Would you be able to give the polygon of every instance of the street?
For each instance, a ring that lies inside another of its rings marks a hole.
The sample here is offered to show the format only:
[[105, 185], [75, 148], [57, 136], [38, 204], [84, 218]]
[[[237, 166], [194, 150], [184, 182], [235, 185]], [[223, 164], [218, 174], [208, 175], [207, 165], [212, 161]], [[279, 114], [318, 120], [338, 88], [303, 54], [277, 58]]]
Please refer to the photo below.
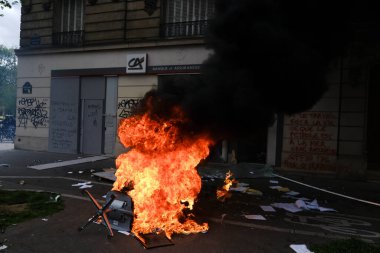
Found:
[[[228, 168], [216, 165], [210, 166], [206, 165], [198, 170], [202, 178], [203, 185], [194, 212], [196, 221], [209, 223], [210, 228], [207, 233], [184, 235], [173, 235], [173, 246], [150, 249], [156, 252], [213, 252], [217, 253], [238, 252], [294, 252], [290, 249], [289, 244], [304, 244], [308, 245], [328, 242], [334, 240], [354, 237], [370, 242], [380, 243], [380, 213], [377, 207], [316, 191], [279, 178], [262, 176], [246, 177], [244, 173], [236, 180], [262, 192], [262, 197], [239, 192], [231, 192], [232, 196], [223, 202], [217, 201], [215, 193], [217, 188], [224, 184], [222, 176]], [[107, 168], [114, 167], [114, 158], [93, 162], [42, 170], [34, 170], [26, 167], [32, 164], [39, 164], [77, 159], [78, 155], [13, 150], [10, 144], [0, 144], [0, 181], [1, 189], [41, 190], [60, 193], [65, 203], [65, 209], [49, 217], [44, 221], [39, 218], [9, 227], [0, 237], [0, 242], [5, 241], [9, 252], [109, 252], [113, 251], [134, 252], [145, 252], [143, 246], [133, 237], [118, 233], [111, 239], [107, 239], [105, 227], [95, 224], [91, 225], [81, 232], [76, 231], [97, 211], [86, 195], [82, 195], [80, 190], [72, 185], [79, 182], [91, 181], [93, 187], [89, 190], [99, 201], [112, 187], [112, 182], [92, 176], [92, 172], [102, 171]], [[322, 178], [292, 175], [294, 178], [335, 191], [378, 202], [380, 198], [378, 182], [353, 182], [328, 178]], [[277, 208], [272, 212], [264, 212], [260, 206], [268, 206], [274, 203], [293, 203], [295, 199], [285, 198], [284, 193], [272, 188], [271, 180], [284, 187], [300, 193], [300, 196], [310, 199], [317, 199], [320, 206], [336, 209], [337, 212], [304, 211], [293, 213]], [[266, 220], [249, 220], [244, 215], [263, 215]]]

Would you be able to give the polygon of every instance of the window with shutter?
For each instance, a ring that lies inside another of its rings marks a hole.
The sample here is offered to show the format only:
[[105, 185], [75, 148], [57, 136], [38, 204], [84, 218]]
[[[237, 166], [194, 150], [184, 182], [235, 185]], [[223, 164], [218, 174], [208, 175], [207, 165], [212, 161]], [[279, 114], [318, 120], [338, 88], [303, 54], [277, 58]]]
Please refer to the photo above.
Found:
[[171, 37], [194, 36], [203, 35], [207, 32], [208, 20], [214, 15], [214, 10], [215, 0], [166, 0], [165, 4], [164, 15], [163, 23], [161, 27], [161, 35], [164, 37]]
[[81, 46], [83, 43], [83, 27], [84, 5], [84, 0], [57, 0], [56, 2], [53, 39], [53, 44], [57, 45], [68, 46]]

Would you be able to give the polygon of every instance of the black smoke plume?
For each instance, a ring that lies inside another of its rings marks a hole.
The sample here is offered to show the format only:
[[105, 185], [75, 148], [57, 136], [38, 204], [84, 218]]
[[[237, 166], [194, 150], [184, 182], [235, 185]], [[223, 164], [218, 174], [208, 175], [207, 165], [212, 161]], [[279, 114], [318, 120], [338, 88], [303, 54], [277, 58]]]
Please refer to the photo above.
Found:
[[206, 37], [207, 45], [214, 53], [206, 60], [200, 76], [191, 78], [179, 75], [166, 83], [165, 87], [147, 93], [139, 112], [146, 110], [144, 106], [149, 100], [152, 116], [164, 118], [173, 117], [172, 105], [179, 105], [191, 121], [185, 127], [187, 131], [212, 133], [216, 139], [246, 136], [258, 129], [266, 127], [272, 123], [276, 113], [292, 114], [310, 109], [321, 97], [327, 89], [326, 76], [329, 64], [339, 56], [344, 54], [352, 33], [351, 23], [356, 6], [342, 0], [216, 0], [216, 10], [215, 17], [211, 23], [208, 36]]

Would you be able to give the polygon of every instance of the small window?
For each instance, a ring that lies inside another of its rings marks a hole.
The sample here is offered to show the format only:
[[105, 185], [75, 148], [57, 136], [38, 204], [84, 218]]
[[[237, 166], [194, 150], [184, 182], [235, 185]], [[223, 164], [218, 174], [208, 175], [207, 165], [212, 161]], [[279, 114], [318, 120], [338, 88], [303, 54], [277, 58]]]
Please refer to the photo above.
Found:
[[165, 10], [164, 16], [164, 20], [161, 31], [163, 37], [193, 36], [203, 35], [207, 32], [208, 24], [208, 20], [213, 16], [215, 9], [215, 0], [166, 0]]
[[83, 32], [84, 0], [59, 0], [56, 2], [55, 17], [55, 21], [53, 38], [53, 42], [55, 45], [72, 46], [81, 46], [83, 43]]

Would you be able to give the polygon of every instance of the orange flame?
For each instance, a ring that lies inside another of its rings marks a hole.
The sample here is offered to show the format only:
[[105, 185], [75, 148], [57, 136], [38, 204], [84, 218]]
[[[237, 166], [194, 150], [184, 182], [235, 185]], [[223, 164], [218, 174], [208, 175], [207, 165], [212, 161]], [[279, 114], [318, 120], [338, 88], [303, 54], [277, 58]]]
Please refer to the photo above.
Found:
[[227, 197], [228, 199], [231, 195], [229, 192], [229, 190], [233, 183], [236, 183], [236, 181], [235, 179], [231, 179], [233, 175], [234, 174], [230, 171], [229, 170], [226, 174], [226, 179], [225, 177], [224, 183], [225, 183], [222, 188], [217, 189], [216, 196], [217, 194], [217, 199], [222, 202], [224, 202]]
[[153, 120], [147, 114], [143, 115], [136, 115], [121, 121], [118, 131], [120, 140], [125, 147], [132, 147], [130, 151], [119, 156], [116, 161], [117, 170], [115, 174], [117, 178], [113, 186], [113, 190], [122, 191], [127, 188], [132, 189], [128, 193], [133, 200], [135, 217], [131, 231], [137, 235], [140, 233], [145, 234], [163, 231], [169, 239], [173, 233], [195, 233], [208, 230], [208, 223], [198, 224], [183, 213], [184, 208], [192, 209], [196, 198], [201, 189], [201, 179], [195, 168], [201, 160], [207, 157], [209, 153], [209, 147], [212, 143], [211, 139], [206, 136], [182, 136], [179, 132], [178, 125], [184, 122], [183, 117], [166, 121], [158, 119]]

